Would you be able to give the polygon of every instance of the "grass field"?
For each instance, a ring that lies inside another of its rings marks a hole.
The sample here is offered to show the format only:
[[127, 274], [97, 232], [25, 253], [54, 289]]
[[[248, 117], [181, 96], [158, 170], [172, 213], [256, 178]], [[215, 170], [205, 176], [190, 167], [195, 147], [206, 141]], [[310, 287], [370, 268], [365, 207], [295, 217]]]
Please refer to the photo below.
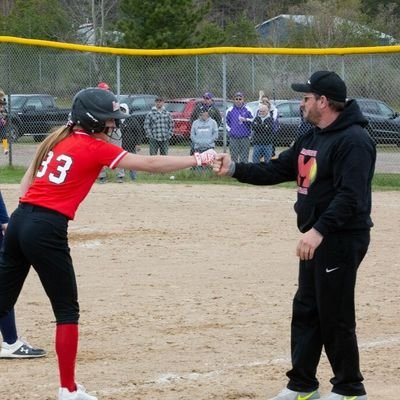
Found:
[[[212, 171], [207, 171], [200, 173], [190, 170], [184, 170], [182, 171], [178, 171], [173, 174], [152, 174], [140, 172], [137, 177], [137, 183], [158, 183], [181, 184], [219, 184], [242, 185], [235, 180], [225, 177], [218, 177]], [[400, 190], [400, 174], [382, 174], [378, 173], [374, 175], [373, 186], [373, 190]], [[25, 167], [0, 167], [0, 183], [19, 183], [26, 169]], [[285, 183], [277, 186], [286, 187], [294, 187], [295, 183]], [[113, 180], [114, 171], [108, 171], [109, 179]], [[173, 175], [175, 179], [169, 179]], [[128, 183], [128, 178], [125, 179]]]

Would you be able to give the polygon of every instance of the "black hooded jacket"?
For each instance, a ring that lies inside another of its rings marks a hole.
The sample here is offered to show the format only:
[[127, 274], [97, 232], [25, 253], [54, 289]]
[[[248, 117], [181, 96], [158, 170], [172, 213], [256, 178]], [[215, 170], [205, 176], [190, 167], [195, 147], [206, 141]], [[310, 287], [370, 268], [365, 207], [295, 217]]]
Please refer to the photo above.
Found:
[[297, 201], [295, 205], [298, 227], [301, 232], [305, 232], [313, 227], [323, 235], [334, 232], [346, 231], [369, 230], [373, 225], [370, 215], [371, 211], [371, 183], [374, 172], [376, 157], [375, 143], [364, 128], [368, 123], [355, 100], [351, 100], [346, 103], [345, 108], [331, 125], [323, 129], [314, 128], [298, 138], [290, 148], [282, 152], [277, 159], [273, 159], [268, 163], [251, 164], [245, 163], [236, 164], [233, 177], [241, 182], [259, 185], [271, 185], [289, 181], [296, 181], [298, 188]]

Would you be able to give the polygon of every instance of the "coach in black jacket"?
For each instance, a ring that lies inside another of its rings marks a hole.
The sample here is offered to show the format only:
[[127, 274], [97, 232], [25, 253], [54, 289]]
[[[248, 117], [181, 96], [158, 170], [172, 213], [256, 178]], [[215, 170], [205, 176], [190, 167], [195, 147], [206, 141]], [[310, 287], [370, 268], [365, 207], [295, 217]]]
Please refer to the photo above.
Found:
[[309, 399], [320, 399], [318, 391], [319, 384], [316, 374], [323, 346], [333, 370], [331, 393], [321, 398], [325, 400], [341, 400], [349, 398], [360, 400], [367, 399], [359, 364], [359, 355], [356, 335], [355, 308], [354, 294], [357, 270], [367, 252], [370, 240], [371, 216], [371, 183], [375, 167], [376, 155], [375, 145], [365, 129], [367, 123], [355, 100], [346, 101], [346, 85], [336, 73], [328, 71], [319, 71], [314, 73], [306, 84], [292, 84], [293, 90], [304, 93], [301, 105], [305, 118], [316, 127], [300, 136], [290, 148], [266, 164], [233, 163], [228, 154], [220, 154], [213, 168], [220, 175], [230, 175], [242, 182], [258, 185], [270, 185], [288, 181], [297, 181], [297, 201], [295, 205], [298, 228], [302, 234], [295, 253], [299, 258], [299, 286], [294, 298], [291, 332], [292, 369], [286, 373], [290, 382], [273, 400]]

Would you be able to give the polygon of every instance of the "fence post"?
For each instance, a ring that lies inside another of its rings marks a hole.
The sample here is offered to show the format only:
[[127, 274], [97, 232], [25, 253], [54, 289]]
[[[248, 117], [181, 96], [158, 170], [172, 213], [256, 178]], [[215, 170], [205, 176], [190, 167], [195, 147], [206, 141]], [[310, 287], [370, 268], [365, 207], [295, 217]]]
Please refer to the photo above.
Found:
[[222, 56], [222, 77], [223, 89], [222, 87], [223, 94], [224, 110], [225, 114], [223, 117], [223, 122], [224, 120], [223, 127], [223, 152], [226, 152], [227, 146], [227, 140], [226, 119], [227, 99], [227, 86], [226, 65], [226, 56], [224, 53]]
[[199, 59], [197, 55], [195, 57], [195, 85], [196, 93], [200, 92], [199, 91]]
[[116, 59], [116, 74], [117, 80], [116, 85], [117, 83], [117, 88], [116, 94], [118, 99], [119, 99], [120, 93], [121, 75], [121, 65], [120, 60], [121, 62], [121, 57], [118, 55]]
[[8, 99], [8, 102], [6, 110], [7, 114], [6, 133], [6, 137], [8, 140], [8, 147], [9, 145], [8, 154], [8, 165], [11, 166], [13, 165], [13, 140], [10, 133], [11, 123], [10, 119], [11, 109], [11, 83], [10, 76], [11, 64], [10, 60], [11, 56], [10, 51], [10, 47], [8, 44], [6, 47], [6, 87], [7, 87], [6, 91]]

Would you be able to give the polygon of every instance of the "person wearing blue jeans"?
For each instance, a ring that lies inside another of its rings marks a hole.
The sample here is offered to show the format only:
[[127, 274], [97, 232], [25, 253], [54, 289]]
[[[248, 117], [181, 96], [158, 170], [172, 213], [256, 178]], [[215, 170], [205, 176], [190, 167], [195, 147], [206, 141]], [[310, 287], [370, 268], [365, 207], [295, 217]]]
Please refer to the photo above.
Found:
[[233, 162], [248, 162], [249, 158], [250, 149], [251, 121], [253, 120], [253, 116], [250, 110], [245, 105], [243, 93], [237, 92], [234, 97], [234, 103], [232, 107], [228, 108], [226, 115], [226, 127], [229, 133], [229, 147]]
[[[13, 308], [9, 313], [0, 319], [0, 331], [3, 338], [0, 351], [0, 358], [33, 358], [44, 357], [47, 353], [42, 349], [34, 348], [22, 338], [18, 337], [15, 318], [15, 312]], [[1, 227], [0, 232], [0, 252], [2, 248], [3, 235], [7, 227], [8, 221], [9, 219], [7, 211], [1, 192], [0, 193], [0, 223]]]
[[163, 98], [159, 96], [155, 100], [155, 105], [152, 109], [146, 116], [144, 123], [144, 129], [149, 141], [149, 155], [155, 155], [159, 154], [162, 155], [168, 155], [169, 145], [169, 141], [173, 133], [173, 120], [170, 112], [165, 109]]
[[252, 132], [253, 152], [252, 163], [267, 162], [272, 158], [274, 151], [274, 142], [276, 132], [275, 125], [275, 120], [273, 116], [273, 112], [270, 110], [270, 106], [266, 104], [259, 105], [259, 107], [257, 115], [251, 123]]

